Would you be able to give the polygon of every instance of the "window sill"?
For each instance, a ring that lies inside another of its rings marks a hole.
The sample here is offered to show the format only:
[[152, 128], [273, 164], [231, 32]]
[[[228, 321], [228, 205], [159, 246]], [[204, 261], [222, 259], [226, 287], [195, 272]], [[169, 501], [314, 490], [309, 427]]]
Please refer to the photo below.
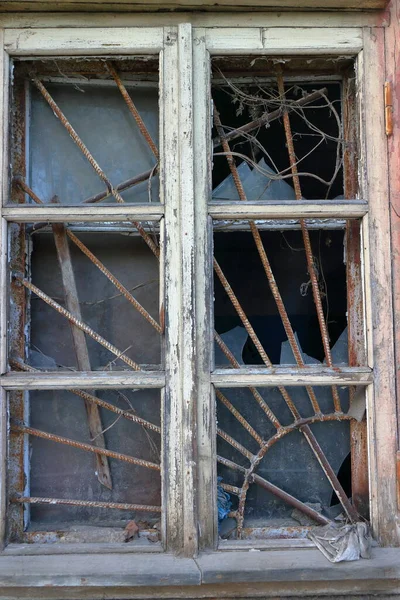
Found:
[[229, 594], [255, 597], [259, 593], [266, 597], [278, 594], [321, 593], [327, 589], [331, 595], [369, 593], [392, 594], [400, 591], [400, 549], [390, 548], [375, 548], [371, 560], [330, 564], [319, 551], [314, 549], [224, 552], [215, 552], [201, 555], [195, 559], [177, 558], [167, 554], [86, 554], [84, 560], [81, 554], [18, 555], [6, 549], [0, 557], [0, 598], [81, 598], [117, 597], [121, 600], [125, 598], [162, 596], [193, 598]]

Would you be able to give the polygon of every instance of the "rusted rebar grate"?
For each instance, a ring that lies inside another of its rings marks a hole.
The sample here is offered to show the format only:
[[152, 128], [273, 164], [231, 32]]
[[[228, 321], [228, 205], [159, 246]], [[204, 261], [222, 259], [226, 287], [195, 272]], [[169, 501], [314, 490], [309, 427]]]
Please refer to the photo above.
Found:
[[[307, 119], [302, 107], [321, 98], [332, 110], [338, 126], [336, 157], [333, 175], [328, 181], [323, 181], [329, 191], [341, 169], [342, 159], [342, 134], [340, 118], [333, 104], [329, 101], [326, 88], [304, 95], [298, 100], [286, 100], [282, 68], [278, 65], [276, 69], [276, 87], [263, 88], [256, 78], [237, 85], [217, 69], [215, 76], [220, 79], [225, 93], [239, 106], [236, 114], [241, 114], [245, 108], [265, 112], [247, 124], [236, 127], [223, 125], [218, 107], [214, 99], [213, 113], [215, 132], [214, 143], [215, 157], [225, 157], [229, 170], [231, 182], [230, 187], [224, 182], [214, 200], [224, 200], [257, 201], [260, 197], [247, 197], [243, 180], [251, 190], [249, 169], [243, 169], [243, 165], [250, 165], [259, 178], [264, 175], [265, 183], [261, 191], [269, 200], [268, 191], [272, 183], [291, 178], [294, 189], [293, 196], [279, 199], [296, 201], [303, 198], [300, 183], [300, 176], [322, 179], [316, 171], [312, 173], [299, 173], [299, 166], [304, 158], [296, 156], [289, 113], [301, 114], [317, 141], [311, 152], [315, 152], [327, 136]], [[243, 483], [232, 485], [224, 481], [220, 483], [221, 488], [238, 498], [237, 508], [228, 515], [236, 519], [236, 535], [240, 538], [243, 532], [246, 505], [250, 485], [255, 484], [262, 487], [287, 504], [309, 516], [317, 523], [329, 522], [328, 518], [257, 474], [257, 469], [271, 447], [288, 434], [297, 431], [303, 435], [324, 474], [337, 497], [348, 520], [355, 523], [359, 518], [357, 511], [349, 499], [326, 455], [310, 426], [318, 422], [346, 421], [352, 418], [343, 411], [339, 391], [332, 385], [332, 412], [325, 406], [322, 411], [318, 398], [318, 391], [310, 386], [305, 387], [314, 415], [307, 418], [301, 416], [299, 408], [286, 387], [279, 386], [278, 390], [293, 419], [291, 425], [282, 425], [274, 412], [259, 391], [251, 387], [251, 394], [264, 411], [274, 428], [274, 432], [268, 437], [263, 437], [261, 424], [244, 417], [240, 409], [229, 398], [229, 391], [216, 390], [217, 402], [224, 406], [257, 444], [258, 450], [251, 450], [246, 447], [245, 437], [235, 429], [238, 440], [223, 430], [223, 422], [219, 421], [216, 435], [237, 452], [245, 458], [246, 467], [220, 455], [217, 459], [219, 464], [225, 467], [225, 474], [231, 472], [236, 482], [240, 473]], [[268, 253], [256, 221], [249, 221], [241, 224], [245, 230], [249, 229], [297, 367], [303, 370], [306, 366], [301, 349], [278, 286]], [[326, 363], [330, 367], [334, 367], [333, 363], [326, 317], [323, 307], [317, 267], [306, 220], [300, 219], [298, 226], [301, 231], [306, 262]], [[275, 167], [273, 160], [256, 136], [259, 130], [282, 117], [289, 166], [281, 170], [261, 167], [260, 155]], [[260, 358], [263, 365], [272, 369], [273, 364], [223, 270], [214, 256], [214, 271], [231, 303], [238, 318]], [[216, 342], [232, 367], [241, 368], [238, 361], [220, 336], [216, 333]], [[235, 142], [235, 149], [231, 148], [229, 141]], [[242, 161], [239, 169], [237, 161]]]

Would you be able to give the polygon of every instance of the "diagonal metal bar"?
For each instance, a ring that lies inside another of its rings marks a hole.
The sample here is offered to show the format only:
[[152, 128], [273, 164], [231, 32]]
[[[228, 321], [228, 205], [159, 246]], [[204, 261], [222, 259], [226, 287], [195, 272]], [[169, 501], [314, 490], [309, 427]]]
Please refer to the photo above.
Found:
[[[62, 224], [53, 224], [52, 229], [61, 272], [63, 286], [66, 305], [69, 310], [77, 319], [82, 320], [76, 284], [66, 232], [66, 227]], [[91, 371], [90, 359], [85, 334], [83, 331], [71, 323], [71, 329], [73, 344], [76, 356], [79, 371]], [[85, 405], [90, 436], [94, 442], [96, 446], [105, 448], [106, 446], [99, 409], [95, 404], [85, 401]], [[96, 473], [99, 480], [105, 487], [112, 489], [112, 479], [107, 457], [100, 455], [96, 455]], [[52, 200], [56, 202], [56, 196]]]
[[[268, 417], [271, 422], [276, 428], [278, 431], [281, 427], [281, 424], [273, 412], [257, 390], [253, 387], [248, 387], [257, 402]], [[218, 345], [227, 358], [234, 368], [242, 368], [238, 362], [218, 333], [214, 330], [214, 337]]]
[[[40, 80], [36, 78], [32, 78], [33, 82], [67, 131], [99, 177], [105, 184], [110, 193], [118, 203], [124, 203], [123, 198], [108, 178], [77, 133]], [[146, 232], [141, 224], [136, 221], [131, 221], [136, 228], [141, 236], [155, 255], [159, 256], [159, 249], [154, 242], [151, 236]]]
[[[283, 112], [283, 108], [282, 106], [277, 109], [269, 113], [265, 113], [260, 117], [230, 132], [226, 132], [225, 137], [226, 141], [230, 141], [249, 133], [263, 126], [269, 126], [270, 123], [282, 116]], [[289, 104], [285, 109], [291, 112], [316, 100], [327, 94], [327, 89], [323, 87], [323, 89], [315, 91], [295, 101], [290, 106]], [[218, 137], [213, 140], [213, 145], [214, 149], [220, 146], [222, 143], [221, 139]]]
[[111, 62], [106, 62], [106, 67], [113, 78], [125, 101], [138, 126], [139, 129], [153, 153], [157, 160], [159, 159], [159, 154], [158, 149], [151, 137], [149, 132], [134, 103], [114, 66]]
[[[252, 234], [273, 296], [285, 330], [288, 340], [298, 366], [306, 367], [298, 345], [296, 341], [292, 327], [277, 284], [258, 229], [254, 221], [250, 220], [249, 223]], [[219, 137], [220, 137], [227, 160], [238, 194], [241, 201], [246, 201], [246, 195], [238, 173], [237, 168], [223, 129], [218, 111], [214, 102], [214, 121]], [[306, 389], [315, 413], [317, 414], [321, 412], [318, 402], [313, 389], [308, 385]]]
[[144, 512], [152, 512], [161, 513], [162, 508], [159, 506], [111, 502], [90, 501], [71, 499], [48, 498], [40, 497], [35, 497], [24, 496], [20, 497], [15, 497], [10, 499], [10, 502], [22, 504], [45, 504], [56, 505], [79, 506], [93, 508], [108, 508], [122, 510]]
[[[71, 230], [66, 229], [66, 234], [91, 261], [114, 285], [120, 292], [156, 330], [159, 334], [163, 333], [161, 327], [146, 310], [123, 285], [87, 247], [73, 234]], [[38, 204], [43, 205], [44, 203], [22, 179], [18, 179], [18, 183], [25, 192]], [[53, 232], [55, 227], [58, 228], [65, 226], [58, 224], [53, 226]], [[89, 369], [80, 369], [83, 370], [91, 370]]]
[[[158, 426], [128, 411], [123, 410], [116, 406], [85, 391], [75, 388], [68, 391], [74, 394], [93, 404], [101, 407], [123, 417], [124, 418], [132, 422], [139, 424], [147, 429], [154, 431], [160, 434], [162, 429]], [[18, 370], [35, 373], [42, 372], [18, 360], [10, 360], [9, 362], [11, 367]]]
[[[264, 269], [291, 347], [297, 363], [300, 367], [305, 365], [292, 328], [266, 253], [258, 230], [254, 221], [249, 221], [250, 226]], [[348, 499], [340, 483], [309, 426], [307, 425], [301, 429], [323, 470], [349, 518], [353, 521], [357, 520], [358, 514]], [[218, 111], [214, 104], [214, 122], [223, 146], [231, 172], [240, 200], [246, 201], [246, 195], [241, 181], [223, 129]], [[310, 386], [305, 386], [316, 414], [321, 412], [313, 390]], [[246, 490], [243, 491], [238, 512], [243, 518], [245, 495]], [[295, 410], [294, 416], [297, 420], [298, 410], [293, 406]], [[229, 293], [233, 299], [233, 292], [229, 285]], [[335, 412], [340, 412], [340, 403], [338, 411], [335, 403]], [[228, 283], [225, 278], [223, 285]]]
[[121, 351], [98, 334], [85, 323], [78, 319], [67, 310], [56, 302], [41, 290], [25, 279], [17, 277], [15, 278], [22, 283], [25, 287], [36, 294], [40, 298], [59, 313], [69, 320], [73, 324], [79, 328], [112, 353], [119, 358], [133, 369], [137, 371], [141, 370], [141, 368], [138, 364], [128, 357]]
[[160, 471], [160, 465], [155, 463], [140, 459], [104, 448], [101, 448], [88, 444], [39, 430], [26, 426], [15, 424], [11, 424], [11, 431], [14, 432], [26, 434], [73, 447], [86, 451], [106, 456], [132, 464], [154, 470]]
[[235, 449], [248, 459], [251, 463], [255, 458], [252, 452], [251, 452], [220, 428], [217, 428], [217, 434]]
[[[259, 485], [274, 495], [313, 519], [317, 522], [323, 525], [331, 523], [329, 519], [278, 487], [256, 474], [251, 475], [252, 481], [253, 482]], [[218, 455], [217, 461], [226, 467], [244, 474], [246, 473], [246, 469], [240, 465]], [[242, 489], [236, 488], [233, 490], [226, 490], [239, 496]], [[224, 489], [233, 486], [228, 486], [225, 484], [221, 484]]]
[[[215, 258], [214, 259], [214, 269], [218, 276], [224, 289], [231, 301], [249, 336], [253, 342], [265, 365], [269, 367], [274, 367], [269, 357], [265, 351], [256, 333], [250, 323], [245, 312], [241, 306], [238, 299]], [[295, 419], [300, 418], [300, 416], [287, 390], [282, 386], [277, 386], [291, 412]]]
[[83, 242], [76, 237], [70, 229], [66, 229], [66, 233], [71, 240], [89, 259], [112, 283], [118, 290], [136, 309], [154, 328], [158, 333], [162, 333], [161, 327], [142, 305], [139, 303], [125, 287], [105, 266], [83, 243]]
[[[357, 512], [349, 501], [337, 477], [316, 438], [309, 426], [305, 425], [299, 429], [305, 437], [313, 452], [329, 481], [344, 509], [349, 518], [353, 520], [357, 518]], [[214, 258], [214, 268], [221, 282], [240, 318], [245, 328], [260, 354], [261, 357], [267, 366], [272, 368], [272, 363], [262, 346], [257, 335], [248, 320], [246, 315], [223, 272]], [[283, 397], [295, 420], [299, 420], [301, 417], [285, 387], [279, 385], [278, 388]], [[244, 418], [239, 414], [235, 417], [239, 420]]]
[[241, 414], [231, 403], [222, 392], [218, 389], [216, 389], [216, 396], [235, 417], [252, 437], [255, 439], [260, 446], [263, 446], [263, 440], [254, 429], [248, 422]]
[[[316, 309], [326, 361], [329, 367], [333, 366], [329, 340], [329, 335], [325, 319], [320, 293], [310, 238], [305, 219], [300, 219], [300, 223], [306, 255], [307, 265], [312, 287], [313, 297]], [[301, 201], [302, 197], [300, 182], [297, 167], [297, 160], [295, 154], [294, 146], [289, 114], [287, 108], [283, 107], [283, 120], [286, 140], [296, 199]], [[279, 95], [283, 104], [285, 97], [284, 83], [281, 65], [277, 65], [277, 78]], [[336, 387], [332, 385], [332, 391], [335, 410], [341, 412], [340, 398]]]
[[[152, 177], [157, 173], [157, 169], [153, 168], [143, 172], [138, 175], [118, 184], [115, 188], [118, 192], [122, 192], [134, 186], [147, 180]], [[111, 195], [111, 194], [108, 190], [94, 195], [89, 197], [82, 201], [82, 204], [90, 204], [97, 203], [105, 199]]]

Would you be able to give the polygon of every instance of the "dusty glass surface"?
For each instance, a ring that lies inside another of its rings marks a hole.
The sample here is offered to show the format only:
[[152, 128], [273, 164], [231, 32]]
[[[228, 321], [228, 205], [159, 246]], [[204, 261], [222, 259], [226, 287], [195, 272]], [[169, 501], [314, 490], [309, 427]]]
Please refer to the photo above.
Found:
[[[25, 508], [25, 532], [18, 541], [33, 541], [37, 531], [36, 541], [125, 542], [124, 528], [130, 520], [135, 519], [146, 536], [156, 531], [147, 531], [159, 526], [161, 503], [160, 457], [161, 453], [160, 420], [160, 390], [86, 390], [86, 394], [109, 404], [99, 408], [103, 431], [104, 446], [108, 451], [120, 453], [120, 457], [103, 457], [110, 470], [110, 479], [106, 487], [98, 480], [95, 454], [84, 449], [68, 446], [68, 440], [100, 448], [99, 439], [94, 439], [89, 431], [84, 399], [78, 390], [31, 391], [26, 396], [26, 421], [29, 425], [25, 442], [25, 488], [22, 495], [28, 498]], [[17, 426], [24, 426], [17, 417], [18, 392], [10, 392], [11, 431]], [[39, 437], [41, 432], [61, 437], [65, 442]], [[8, 465], [11, 470], [16, 469], [15, 454]], [[128, 504], [124, 507], [113, 507], [111, 503]], [[73, 500], [77, 505], [68, 506], [68, 500]], [[22, 505], [13, 504], [13, 511]], [[29, 497], [37, 500], [30, 504]]]
[[10, 141], [11, 175], [10, 201], [16, 203], [51, 203], [57, 196], [57, 202], [68, 205], [104, 203], [136, 203], [159, 202], [159, 180], [158, 176], [159, 114], [158, 63], [156, 58], [137, 57], [127, 60], [69, 59], [14, 62], [13, 67], [13, 86], [11, 92], [13, 107]]
[[[91, 370], [112, 370], [150, 368], [161, 364], [161, 335], [159, 307], [159, 261], [131, 224], [90, 224], [48, 226], [32, 232], [32, 225], [27, 225], [24, 240], [30, 252], [30, 278], [22, 276], [11, 260], [14, 298], [11, 304], [14, 333], [18, 334], [18, 323], [22, 317], [17, 295], [22, 293], [28, 301], [30, 321], [25, 325], [26, 361], [34, 367], [46, 370], [88, 370], [78, 362], [72, 327], [83, 331], [83, 343], [87, 346]], [[77, 294], [75, 310], [71, 310], [71, 286], [65, 284], [62, 273], [72, 269]], [[21, 358], [20, 341], [13, 334], [10, 338], [12, 356]], [[16, 249], [16, 240], [24, 226], [12, 225], [10, 233], [11, 247]], [[157, 224], [144, 224], [152, 240], [158, 245]], [[61, 312], [64, 308], [76, 316], [77, 306], [80, 313], [78, 326], [72, 325], [67, 315]], [[60, 252], [60, 246], [56, 246], [55, 238], [69, 250], [69, 258]], [[82, 323], [91, 329], [89, 333], [82, 327]], [[36, 288], [28, 288], [30, 281]], [[96, 333], [103, 339], [96, 340]]]

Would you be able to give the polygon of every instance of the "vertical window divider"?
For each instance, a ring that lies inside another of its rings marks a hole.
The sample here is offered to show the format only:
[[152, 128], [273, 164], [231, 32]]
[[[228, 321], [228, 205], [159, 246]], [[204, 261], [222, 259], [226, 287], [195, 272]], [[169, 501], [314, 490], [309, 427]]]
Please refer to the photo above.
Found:
[[186, 556], [196, 555], [198, 545], [195, 501], [196, 479], [196, 381], [196, 348], [194, 284], [195, 276], [193, 151], [192, 46], [192, 32], [190, 23], [184, 23], [175, 28], [165, 28], [164, 33], [164, 49], [162, 59], [162, 78], [161, 95], [163, 102], [163, 134], [162, 181], [165, 206], [165, 291], [166, 313], [166, 373], [164, 434], [165, 438], [164, 468], [165, 480], [166, 531], [167, 549]]
[[395, 389], [394, 372], [394, 340], [393, 327], [390, 232], [388, 189], [387, 143], [385, 135], [384, 113], [384, 31], [379, 28], [364, 28], [362, 60], [358, 64], [358, 85], [363, 91], [359, 98], [362, 117], [362, 150], [366, 152], [361, 165], [362, 196], [369, 200], [369, 215], [363, 219], [363, 238], [365, 269], [366, 308], [368, 344], [368, 365], [374, 368], [374, 385], [367, 388], [367, 413], [368, 425], [371, 519], [374, 535], [379, 542], [387, 546], [398, 545], [396, 491], [396, 405], [392, 394]]
[[212, 272], [212, 221], [208, 214], [208, 203], [211, 197], [211, 158], [212, 154], [211, 141], [210, 57], [206, 45], [206, 28], [195, 28], [193, 38], [193, 99], [195, 108], [194, 117], [194, 147], [196, 151], [196, 158], [194, 167], [195, 193], [194, 203], [195, 207], [195, 240], [196, 244], [195, 265], [196, 304], [195, 308], [196, 322], [197, 397], [197, 416], [198, 464], [197, 485], [199, 545], [200, 549], [216, 548], [218, 531], [216, 503], [211, 501], [216, 498], [216, 438], [215, 399], [210, 380], [212, 367], [213, 329], [212, 322], [212, 297], [213, 293]]

